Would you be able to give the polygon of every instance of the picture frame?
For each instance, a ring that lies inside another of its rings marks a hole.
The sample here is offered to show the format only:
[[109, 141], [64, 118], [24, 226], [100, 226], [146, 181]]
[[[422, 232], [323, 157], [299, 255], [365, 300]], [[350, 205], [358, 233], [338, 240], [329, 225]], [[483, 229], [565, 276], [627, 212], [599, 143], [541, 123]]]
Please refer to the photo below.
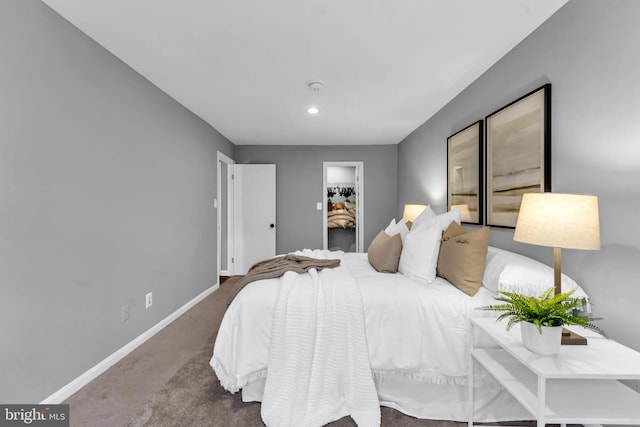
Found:
[[483, 121], [479, 120], [447, 138], [447, 161], [448, 165], [447, 188], [447, 211], [458, 207], [461, 211], [461, 222], [472, 224], [483, 224], [484, 215], [483, 192], [483, 154], [482, 139], [484, 134], [483, 129]]
[[485, 117], [487, 225], [508, 228], [515, 228], [523, 193], [551, 191], [551, 84], [545, 84]]

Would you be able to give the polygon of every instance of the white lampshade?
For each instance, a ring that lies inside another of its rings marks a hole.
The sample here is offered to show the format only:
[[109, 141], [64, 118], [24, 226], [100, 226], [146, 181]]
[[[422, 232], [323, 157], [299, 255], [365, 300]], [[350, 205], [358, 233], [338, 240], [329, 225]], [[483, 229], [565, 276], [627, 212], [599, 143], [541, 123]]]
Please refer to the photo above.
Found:
[[527, 243], [557, 248], [578, 249], [600, 249], [598, 202], [597, 196], [573, 194], [543, 193], [527, 193], [523, 195], [514, 235], [514, 240]]
[[411, 223], [426, 209], [427, 205], [413, 204], [405, 204], [404, 209], [403, 216], [403, 220], [407, 223]]

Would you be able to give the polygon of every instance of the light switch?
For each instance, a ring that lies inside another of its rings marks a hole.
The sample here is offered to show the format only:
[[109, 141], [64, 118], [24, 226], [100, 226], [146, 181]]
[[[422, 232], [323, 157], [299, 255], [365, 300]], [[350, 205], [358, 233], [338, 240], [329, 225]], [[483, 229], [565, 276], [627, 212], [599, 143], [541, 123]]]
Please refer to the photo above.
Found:
[[322, 210], [322, 202], [317, 202], [316, 208], [318, 211]]

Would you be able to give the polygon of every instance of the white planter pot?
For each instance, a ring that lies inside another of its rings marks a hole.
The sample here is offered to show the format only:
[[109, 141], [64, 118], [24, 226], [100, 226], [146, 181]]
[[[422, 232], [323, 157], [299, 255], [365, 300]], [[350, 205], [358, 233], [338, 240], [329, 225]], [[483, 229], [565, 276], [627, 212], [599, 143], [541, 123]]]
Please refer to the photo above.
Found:
[[552, 355], [557, 354], [561, 346], [562, 326], [552, 327], [542, 326], [542, 334], [533, 323], [521, 322], [521, 334], [524, 347], [535, 353], [543, 355]]

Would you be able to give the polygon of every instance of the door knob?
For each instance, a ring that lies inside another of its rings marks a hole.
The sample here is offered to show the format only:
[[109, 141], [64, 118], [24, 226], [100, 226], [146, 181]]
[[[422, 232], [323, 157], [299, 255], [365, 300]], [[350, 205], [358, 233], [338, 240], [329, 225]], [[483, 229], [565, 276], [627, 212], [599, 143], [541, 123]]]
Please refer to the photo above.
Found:
[[275, 224], [271, 223], [270, 226], [270, 228], [275, 228]]

